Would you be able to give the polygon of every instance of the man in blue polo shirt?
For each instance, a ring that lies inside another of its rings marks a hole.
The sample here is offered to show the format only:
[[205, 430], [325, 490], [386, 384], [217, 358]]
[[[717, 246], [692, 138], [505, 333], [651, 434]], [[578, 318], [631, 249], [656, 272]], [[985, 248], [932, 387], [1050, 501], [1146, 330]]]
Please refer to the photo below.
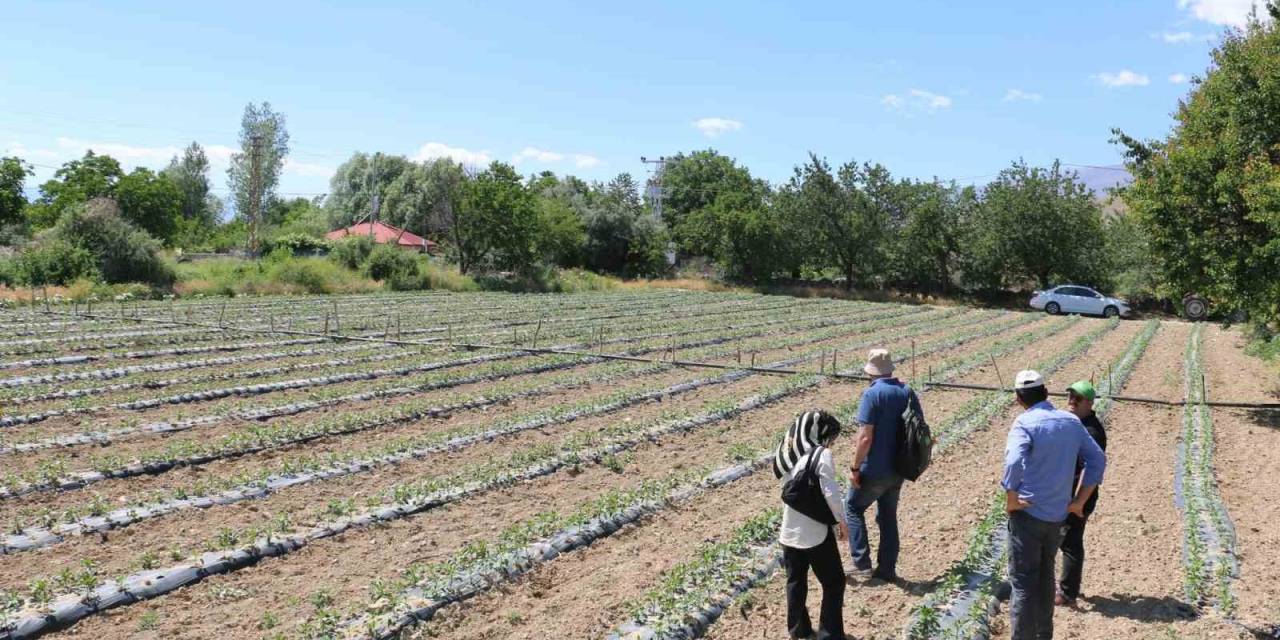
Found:
[[[1014, 386], [1018, 404], [1026, 411], [1017, 417], [1008, 435], [1001, 486], [1006, 492], [1006, 508], [1009, 518], [1009, 572], [1012, 589], [1010, 609], [1012, 640], [1052, 639], [1053, 633], [1056, 556], [1063, 537], [1065, 522], [1069, 513], [1082, 516], [1086, 503], [1102, 480], [1106, 462], [1105, 454], [1075, 415], [1056, 409], [1049, 402], [1043, 379], [1036, 371], [1027, 370], [1017, 373]], [[1078, 492], [1074, 480], [1078, 458], [1083, 462], [1082, 478]]]
[[[897, 511], [903, 478], [895, 472], [893, 464], [902, 417], [908, 402], [914, 402], [915, 410], [923, 416], [918, 399], [905, 384], [893, 376], [894, 365], [890, 353], [883, 349], [873, 349], [863, 370], [871, 377], [871, 383], [861, 396], [857, 418], [859, 425], [854, 458], [850, 471], [851, 489], [846, 498], [846, 509], [853, 566], [846, 577], [850, 581], [876, 578], [888, 582], [896, 581], [896, 564], [900, 548]], [[865, 512], [873, 502], [877, 505], [876, 521], [880, 532], [880, 544], [876, 558], [876, 569], [872, 570]]]

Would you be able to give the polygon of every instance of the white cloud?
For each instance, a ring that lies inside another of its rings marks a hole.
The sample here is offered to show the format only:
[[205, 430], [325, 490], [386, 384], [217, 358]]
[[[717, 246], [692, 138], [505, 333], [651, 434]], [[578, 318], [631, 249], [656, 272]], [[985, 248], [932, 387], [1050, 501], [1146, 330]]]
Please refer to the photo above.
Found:
[[421, 146], [411, 159], [417, 162], [433, 159], [448, 158], [461, 164], [475, 166], [486, 166], [493, 160], [488, 151], [473, 151], [462, 148], [455, 148], [439, 142], [430, 142]]
[[574, 154], [573, 159], [575, 167], [582, 169], [593, 168], [601, 164], [601, 160], [597, 157], [587, 154]]
[[543, 164], [558, 162], [564, 158], [564, 154], [540, 149], [530, 146], [523, 149], [513, 157], [513, 161], [517, 164], [521, 162], [531, 160], [538, 163]]
[[693, 123], [695, 127], [701, 131], [706, 136], [710, 138], [714, 138], [727, 132], [738, 131], [743, 127], [743, 123], [739, 121], [735, 120], [717, 117], [705, 117], [697, 120]]
[[1040, 93], [1027, 92], [1017, 88], [1008, 89], [1004, 97], [1004, 101], [1023, 101], [1038, 102], [1042, 100], [1042, 97]]
[[1158, 37], [1168, 44], [1180, 44], [1190, 42], [1194, 37], [1192, 33], [1187, 31], [1181, 31], [1177, 32], [1164, 32], [1158, 35]]
[[932, 112], [942, 109], [949, 109], [953, 104], [953, 99], [947, 96], [920, 89], [913, 88], [909, 90], [905, 96], [896, 94], [887, 94], [881, 98], [881, 103], [890, 109], [899, 111], [918, 110]]
[[[1255, 4], [1254, 0], [1178, 0], [1179, 9], [1188, 10], [1197, 19], [1217, 25], [1239, 27], [1245, 27], [1247, 19]], [[1266, 18], [1265, 4], [1258, 2], [1259, 8], [1258, 13], [1260, 17]]]
[[1150, 80], [1148, 76], [1126, 69], [1116, 72], [1104, 72], [1096, 74], [1094, 77], [1108, 87], [1145, 86], [1150, 84]]
[[1174, 84], [1183, 84], [1188, 82], [1190, 78], [1186, 75], [1181, 73], [1175, 73], [1168, 76], [1168, 82]]
[[283, 168], [284, 172], [300, 176], [330, 178], [335, 173], [335, 169], [328, 166], [312, 163], [307, 163], [294, 160], [290, 158], [286, 158]]
[[63, 151], [70, 157], [78, 157], [91, 150], [98, 154], [111, 156], [127, 167], [145, 166], [158, 168], [166, 165], [171, 158], [182, 153], [177, 146], [149, 147], [142, 147], [120, 143], [92, 142], [66, 137], [58, 137], [55, 142], [57, 149]]

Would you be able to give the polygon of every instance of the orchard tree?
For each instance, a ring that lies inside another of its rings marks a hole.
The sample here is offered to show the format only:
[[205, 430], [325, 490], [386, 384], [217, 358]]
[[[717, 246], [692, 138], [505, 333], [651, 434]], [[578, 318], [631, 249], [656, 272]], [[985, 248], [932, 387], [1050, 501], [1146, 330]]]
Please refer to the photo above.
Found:
[[710, 207], [722, 198], [730, 198], [731, 204], [721, 205], [733, 208], [760, 207], [760, 200], [767, 189], [762, 182], [752, 178], [746, 167], [738, 166], [733, 159], [709, 149], [667, 158], [663, 176], [662, 222], [673, 232], [683, 252], [701, 255], [710, 255], [705, 225], [696, 223], [696, 228], [684, 229], [685, 219], [697, 212]]
[[1139, 141], [1117, 130], [1115, 139], [1126, 147], [1128, 168], [1135, 179], [1121, 194], [1148, 234], [1150, 251], [1162, 282], [1160, 293], [1175, 298], [1192, 291], [1207, 296], [1222, 309], [1248, 311], [1261, 323], [1280, 321], [1280, 191], [1280, 83], [1280, 5], [1268, 1], [1269, 22], [1251, 18], [1244, 29], [1228, 31], [1211, 55], [1212, 64], [1203, 77], [1194, 80], [1189, 94], [1179, 102], [1173, 131], [1163, 140]]
[[889, 224], [889, 211], [883, 202], [891, 196], [888, 173], [877, 165], [860, 165], [850, 161], [833, 173], [827, 161], [810, 153], [810, 161], [796, 169], [785, 189], [784, 199], [793, 210], [791, 217], [807, 234], [814, 266], [835, 265], [844, 277], [844, 287], [849, 290], [856, 284], [873, 282], [887, 273], [883, 243]]
[[976, 190], [972, 187], [959, 188], [955, 183], [947, 185], [935, 180], [931, 182], [917, 182], [903, 183], [901, 189], [905, 218], [894, 234], [889, 249], [892, 253], [894, 277], [901, 284], [909, 288], [930, 290], [945, 293], [951, 288], [959, 257], [962, 252], [964, 231], [977, 205]]
[[1019, 160], [985, 187], [981, 204], [977, 209], [974, 222], [966, 239], [967, 258], [966, 277], [972, 287], [982, 289], [1021, 288], [1030, 283], [1042, 288], [1065, 282], [1106, 286], [1110, 272], [1103, 233], [1101, 209], [1092, 192], [1073, 172], [1064, 172], [1057, 161], [1048, 168], [1032, 167]]

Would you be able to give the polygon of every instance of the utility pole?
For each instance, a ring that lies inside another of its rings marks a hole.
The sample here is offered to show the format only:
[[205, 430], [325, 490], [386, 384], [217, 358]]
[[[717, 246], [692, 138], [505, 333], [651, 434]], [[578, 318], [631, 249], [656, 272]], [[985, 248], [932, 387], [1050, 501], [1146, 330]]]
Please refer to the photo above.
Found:
[[262, 133], [254, 133], [251, 137], [251, 165], [248, 242], [250, 255], [257, 257], [258, 252], [258, 222], [261, 216], [261, 149], [263, 138]]
[[646, 191], [652, 204], [652, 209], [654, 214], [657, 218], [662, 219], [663, 200], [664, 196], [663, 181], [663, 176], [667, 159], [661, 156], [655, 160], [650, 160], [643, 156], [641, 156], [642, 163], [655, 165]]
[[371, 239], [375, 236], [374, 226], [377, 222], [380, 211], [380, 197], [377, 176], [377, 159], [381, 152], [375, 152], [372, 157], [371, 161], [370, 178], [371, 204], [369, 235]]

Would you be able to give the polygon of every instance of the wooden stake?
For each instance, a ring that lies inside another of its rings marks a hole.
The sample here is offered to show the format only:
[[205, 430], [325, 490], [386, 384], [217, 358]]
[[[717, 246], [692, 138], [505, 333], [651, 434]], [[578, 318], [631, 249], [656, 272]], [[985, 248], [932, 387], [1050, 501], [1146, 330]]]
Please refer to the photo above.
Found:
[[832, 361], [832, 369], [833, 373], [838, 373], [837, 358], [838, 350], [833, 348]]
[[755, 352], [752, 352], [751, 357], [750, 367], [753, 369], [755, 368]]
[[335, 299], [333, 302], [333, 311], [335, 331], [337, 333], [341, 333], [341, 329], [339, 313], [337, 303]]
[[911, 340], [912, 356], [911, 354], [912, 370], [912, 374], [911, 378], [913, 382], [917, 379], [916, 360], [916, 342], [914, 338]]
[[221, 307], [219, 319], [219, 327], [223, 326], [225, 315], [226, 307], [226, 303], [227, 302], [223, 301]]
[[534, 333], [532, 341], [532, 347], [536, 349], [541, 328], [543, 320], [541, 316], [538, 321], [537, 326]]
[[1002, 391], [1006, 389], [1004, 384], [1002, 376], [994, 358], [994, 354], [988, 353], [989, 356], [995, 370], [998, 382]]

